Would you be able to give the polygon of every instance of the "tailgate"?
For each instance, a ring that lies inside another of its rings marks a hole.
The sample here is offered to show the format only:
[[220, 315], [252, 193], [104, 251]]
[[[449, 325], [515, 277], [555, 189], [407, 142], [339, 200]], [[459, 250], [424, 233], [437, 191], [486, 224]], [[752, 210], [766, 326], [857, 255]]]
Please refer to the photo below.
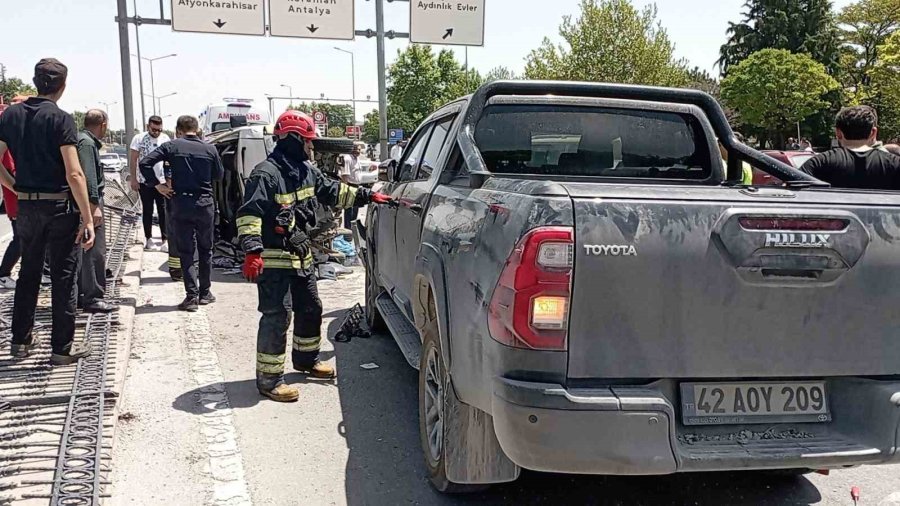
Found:
[[569, 378], [791, 377], [900, 374], [900, 312], [896, 308], [900, 289], [900, 249], [896, 245], [900, 211], [891, 208], [799, 207], [754, 202], [750, 207], [734, 207], [726, 202], [573, 198], [576, 238], [575, 268], [569, 330]]

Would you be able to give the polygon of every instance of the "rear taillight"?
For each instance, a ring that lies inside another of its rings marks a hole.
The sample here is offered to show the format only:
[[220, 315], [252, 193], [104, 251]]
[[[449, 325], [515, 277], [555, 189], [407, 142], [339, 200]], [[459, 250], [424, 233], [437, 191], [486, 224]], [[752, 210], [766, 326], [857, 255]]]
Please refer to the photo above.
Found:
[[832, 218], [792, 218], [770, 217], [743, 217], [739, 219], [740, 226], [746, 230], [777, 230], [800, 231], [840, 231], [846, 229], [849, 225], [849, 220]]
[[567, 350], [567, 327], [571, 293], [571, 278], [574, 250], [573, 229], [566, 227], [542, 227], [529, 231], [517, 244], [505, 265], [491, 300], [489, 310], [489, 330], [493, 339], [508, 346], [540, 350]]

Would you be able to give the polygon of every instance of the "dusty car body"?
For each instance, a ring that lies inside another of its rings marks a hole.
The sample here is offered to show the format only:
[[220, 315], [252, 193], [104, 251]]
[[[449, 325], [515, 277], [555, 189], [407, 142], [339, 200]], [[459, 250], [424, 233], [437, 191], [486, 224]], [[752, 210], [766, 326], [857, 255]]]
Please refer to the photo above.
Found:
[[[712, 98], [698, 91], [597, 84], [521, 81], [492, 83], [438, 110], [418, 128], [399, 163], [387, 163], [382, 190], [400, 200], [399, 208], [372, 207], [359, 231], [367, 271], [366, 298], [369, 325], [388, 328], [412, 367], [419, 369], [420, 433], [429, 478], [438, 490], [452, 492], [517, 479], [521, 468], [550, 472], [629, 475], [752, 469], [818, 469], [896, 462], [900, 421], [900, 314], [893, 307], [900, 285], [900, 194], [836, 189], [736, 141], [722, 111]], [[742, 161], [784, 182], [782, 187], [742, 186]], [[727, 168], [719, 164], [718, 138], [729, 152]]]

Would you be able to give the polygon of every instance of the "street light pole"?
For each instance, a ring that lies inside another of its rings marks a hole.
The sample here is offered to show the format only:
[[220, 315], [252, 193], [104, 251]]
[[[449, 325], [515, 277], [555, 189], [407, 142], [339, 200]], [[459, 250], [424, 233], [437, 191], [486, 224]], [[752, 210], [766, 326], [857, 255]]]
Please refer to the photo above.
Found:
[[162, 116], [162, 112], [161, 103], [162, 99], [167, 98], [168, 98], [177, 94], [177, 92], [174, 92], [169, 94], [161, 96], [156, 98], [157, 101], [159, 106], [158, 109], [158, 115]]
[[[155, 93], [155, 84], [153, 64], [155, 61], [171, 57], [177, 56], [177, 54], [171, 54], [159, 57], [154, 58], [150, 58], [142, 57], [139, 52], [137, 55], [132, 55], [141, 60], [148, 61], [150, 65], [151, 87], [151, 96], [154, 100], [158, 98]], [[153, 108], [153, 114], [157, 116], [157, 108], [155, 100], [152, 104]], [[141, 65], [140, 60], [139, 65]]]
[[355, 79], [355, 56], [353, 52], [336, 47], [333, 49], [349, 54], [351, 58], [351, 72], [352, 88], [353, 110], [353, 125], [355, 125], [357, 120], [356, 96]]
[[288, 89], [288, 93], [291, 98], [289, 106], [289, 108], [291, 108], [293, 104], [292, 102], [293, 96], [293, 94], [291, 86], [285, 84], [281, 84], [280, 86]]

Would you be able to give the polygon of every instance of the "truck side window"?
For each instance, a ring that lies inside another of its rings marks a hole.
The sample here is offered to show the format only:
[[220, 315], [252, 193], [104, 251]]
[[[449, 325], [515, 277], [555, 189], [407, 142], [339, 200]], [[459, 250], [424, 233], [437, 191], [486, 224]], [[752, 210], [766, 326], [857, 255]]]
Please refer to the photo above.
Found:
[[436, 123], [425, 151], [422, 157], [422, 162], [419, 168], [416, 180], [427, 180], [431, 175], [436, 165], [456, 116], [454, 115], [445, 118]]
[[399, 178], [399, 182], [406, 182], [414, 180], [415, 175], [423, 152], [432, 131], [433, 125], [426, 125], [406, 149], [400, 165]]

